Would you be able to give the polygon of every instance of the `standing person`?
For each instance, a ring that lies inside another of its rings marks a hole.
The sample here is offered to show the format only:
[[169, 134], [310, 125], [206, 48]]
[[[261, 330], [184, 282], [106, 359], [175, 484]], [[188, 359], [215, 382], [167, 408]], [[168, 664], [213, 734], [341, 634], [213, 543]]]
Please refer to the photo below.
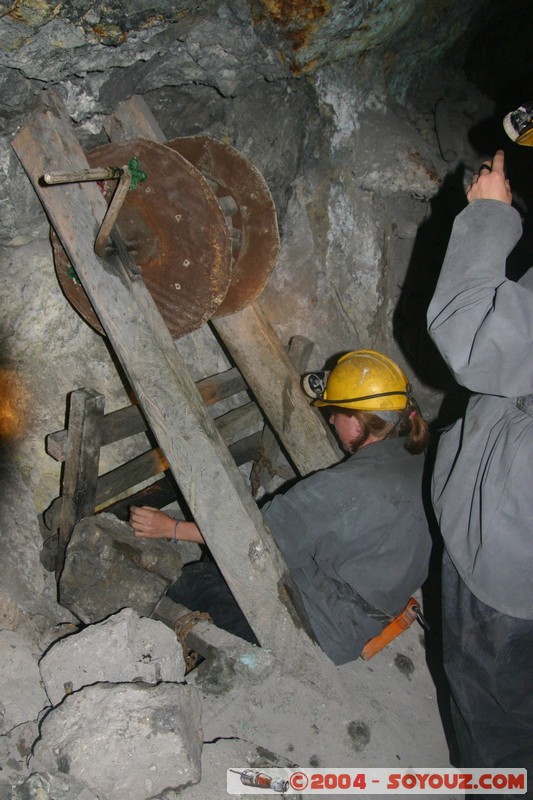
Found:
[[[367, 641], [380, 633], [384, 625], [403, 609], [413, 592], [421, 586], [427, 575], [431, 543], [422, 498], [423, 452], [427, 443], [428, 429], [415, 401], [407, 377], [394, 361], [377, 351], [359, 350], [343, 356], [329, 375], [325, 388], [318, 375], [308, 377], [307, 383], [320, 387], [313, 404], [329, 409], [329, 420], [349, 458], [330, 468], [319, 471], [301, 480], [284, 493], [273, 498], [262, 510], [264, 519], [279, 547], [300, 593], [316, 638], [325, 653], [338, 665], [358, 658]], [[136, 536], [179, 538], [203, 542], [203, 537], [194, 523], [177, 523], [162, 512], [147, 508], [132, 508], [130, 520]]]
[[[485, 161], [467, 192], [468, 205], [456, 219], [436, 290], [428, 310], [429, 333], [458, 382], [472, 392], [464, 417], [440, 435], [431, 492], [445, 547], [443, 562], [443, 632], [444, 664], [450, 686], [453, 720], [462, 767], [527, 767], [529, 780], [528, 796], [533, 797], [533, 304], [533, 268], [518, 283], [505, 279], [506, 260], [521, 236], [521, 218], [512, 205], [511, 187], [504, 170], [504, 152], [498, 149], [492, 161]], [[518, 143], [533, 144], [533, 104], [529, 104], [506, 116], [505, 128]]]

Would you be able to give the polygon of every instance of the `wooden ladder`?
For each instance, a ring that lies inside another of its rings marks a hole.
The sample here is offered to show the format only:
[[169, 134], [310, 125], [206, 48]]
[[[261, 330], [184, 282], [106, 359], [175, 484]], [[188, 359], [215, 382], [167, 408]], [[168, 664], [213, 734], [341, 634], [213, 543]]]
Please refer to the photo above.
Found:
[[[220, 569], [261, 644], [268, 647], [284, 665], [297, 664], [310, 654], [310, 642], [291, 599], [294, 588], [289, 573], [252, 497], [143, 281], [134, 280], [117, 254], [103, 260], [94, 253], [93, 241], [108, 207], [94, 183], [43, 186], [42, 175], [54, 171], [87, 169], [87, 161], [60, 101], [49, 93], [49, 102], [13, 140], [14, 149], [35, 188], [136, 395], [142, 413]], [[301, 476], [335, 463], [341, 455], [320, 418], [301, 391], [299, 375], [256, 301], [244, 310], [211, 323], [221, 337], [246, 382]], [[137, 97], [120, 106], [109, 122], [110, 137], [163, 139], [161, 133], [144, 103]], [[96, 415], [101, 401], [93, 397]]]
[[[165, 457], [157, 444], [106, 473], [100, 474], [100, 449], [142, 433], [151, 438], [151, 432], [140, 408], [135, 403], [104, 415], [105, 396], [92, 389], [73, 390], [68, 399], [67, 428], [49, 434], [46, 438], [46, 452], [63, 466], [62, 491], [42, 515], [46, 542], [41, 558], [43, 565], [59, 579], [63, 567], [65, 551], [75, 525], [84, 517], [105, 511], [127, 522], [131, 505], [145, 505], [161, 508], [179, 499], [180, 492]], [[296, 476], [289, 464], [280, 459], [281, 448], [277, 439], [264, 419], [258, 406], [250, 399], [245, 382], [236, 367], [197, 381], [196, 386], [206, 406], [212, 409], [214, 422], [237, 466], [252, 462], [250, 480], [254, 497], [277, 476], [283, 482]], [[289, 357], [300, 373], [304, 371], [314, 344], [304, 337], [294, 336], [289, 345]], [[241, 404], [222, 413], [216, 414], [217, 407], [229, 398], [240, 399]]]

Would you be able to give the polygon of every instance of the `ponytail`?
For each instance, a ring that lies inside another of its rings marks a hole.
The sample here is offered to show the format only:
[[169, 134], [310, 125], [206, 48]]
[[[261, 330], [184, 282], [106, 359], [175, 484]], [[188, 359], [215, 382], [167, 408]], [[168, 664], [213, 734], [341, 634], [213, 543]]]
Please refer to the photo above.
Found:
[[429, 438], [429, 430], [428, 425], [421, 413], [415, 400], [414, 403], [409, 402], [398, 425], [398, 436], [406, 436], [405, 449], [412, 454], [420, 454], [426, 449]]

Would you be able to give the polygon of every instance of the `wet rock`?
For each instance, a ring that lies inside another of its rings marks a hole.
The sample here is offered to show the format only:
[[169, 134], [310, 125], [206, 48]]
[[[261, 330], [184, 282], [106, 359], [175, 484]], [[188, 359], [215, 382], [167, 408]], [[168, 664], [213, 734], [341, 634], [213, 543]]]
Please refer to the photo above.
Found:
[[41, 737], [36, 744], [30, 766], [35, 772], [65, 775], [81, 783], [98, 797], [116, 800], [145, 800], [169, 789], [175, 789], [199, 782], [201, 773], [200, 762], [202, 745], [201, 706], [198, 692], [194, 687], [172, 683], [161, 683], [153, 687], [145, 683], [123, 684], [100, 683], [83, 689], [67, 697], [45, 717], [41, 725]]
[[371, 737], [371, 727], [366, 722], [360, 721], [353, 721], [348, 724], [348, 734], [353, 744], [354, 749], [358, 752], [362, 751], [369, 744]]
[[163, 681], [183, 681], [185, 670], [182, 650], [173, 631], [161, 622], [141, 617], [129, 607], [100, 623], [88, 627], [55, 643], [38, 663], [48, 698], [53, 706], [57, 705], [68, 694], [88, 685], [101, 682], [131, 682], [139, 680], [153, 684]]
[[128, 524], [120, 521], [112, 514], [101, 514], [95, 517], [87, 517], [76, 525], [66, 551], [65, 563], [59, 586], [60, 602], [86, 623], [98, 622], [125, 607], [130, 607], [142, 615], [149, 616], [156, 604], [172, 581], [179, 575], [182, 564], [178, 549], [166, 541], [135, 538]]
[[401, 653], [397, 653], [394, 660], [394, 663], [397, 668], [404, 676], [410, 680], [412, 675], [415, 671], [415, 667], [413, 662], [411, 658]]

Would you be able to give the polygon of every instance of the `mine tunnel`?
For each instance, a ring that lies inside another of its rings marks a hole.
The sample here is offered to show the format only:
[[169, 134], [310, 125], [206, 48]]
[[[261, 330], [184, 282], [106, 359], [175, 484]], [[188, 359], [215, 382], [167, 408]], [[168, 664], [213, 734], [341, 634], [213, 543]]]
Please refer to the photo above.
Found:
[[[458, 775], [482, 768], [506, 796], [531, 796], [533, 766], [531, 537], [530, 524], [531, 313], [527, 272], [533, 262], [532, 185], [533, 18], [526, 0], [392, 0], [274, 2], [258, 0], [51, 3], [19, 0], [0, 6], [1, 333], [0, 390], [2, 501], [0, 508], [0, 798], [213, 800], [227, 793], [305, 795], [304, 776], [319, 797], [402, 793], [422, 785], [464, 798]], [[402, 465], [384, 484], [384, 445]], [[364, 377], [374, 364], [385, 382], [375, 389]], [[342, 369], [354, 364], [363, 382], [354, 388]], [[384, 537], [367, 548], [365, 530]], [[502, 683], [496, 652], [509, 678]]]

